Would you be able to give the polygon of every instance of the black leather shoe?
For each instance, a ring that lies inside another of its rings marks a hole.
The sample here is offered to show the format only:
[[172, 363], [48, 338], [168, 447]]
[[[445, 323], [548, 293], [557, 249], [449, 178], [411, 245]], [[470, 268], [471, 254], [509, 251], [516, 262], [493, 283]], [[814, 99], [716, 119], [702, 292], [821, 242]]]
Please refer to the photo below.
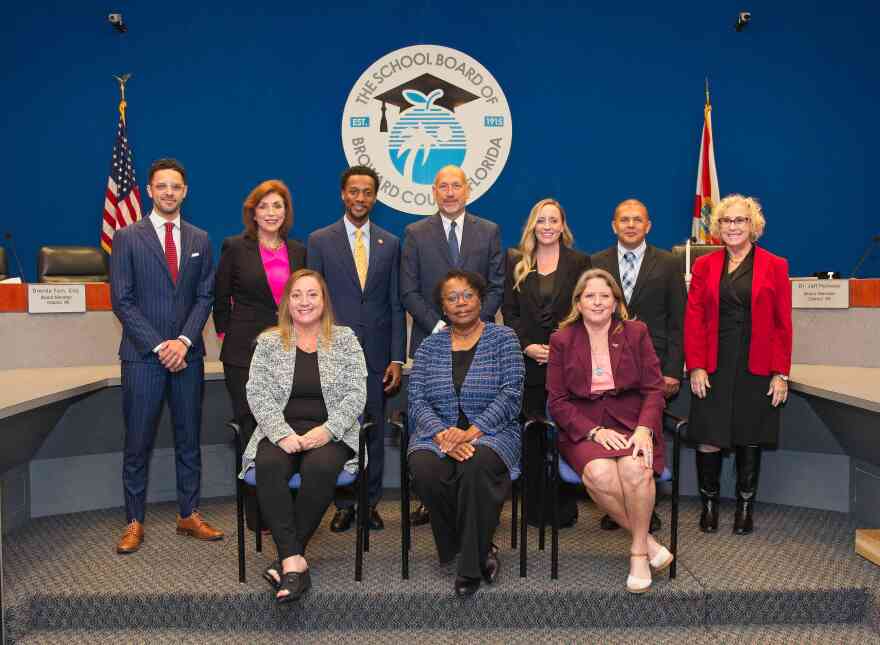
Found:
[[466, 598], [475, 594], [479, 589], [481, 582], [481, 578], [473, 578], [457, 576], [455, 580], [454, 587], [455, 594], [460, 598]]
[[600, 521], [600, 525], [601, 529], [607, 531], [616, 530], [620, 528], [618, 524], [607, 514], [603, 515]]
[[331, 532], [338, 533], [348, 531], [352, 526], [355, 516], [355, 507], [346, 507], [344, 508], [338, 508], [330, 524], [330, 528]]
[[483, 580], [488, 584], [494, 584], [497, 579], [500, 569], [500, 560], [498, 556], [498, 546], [491, 544], [485, 563], [482, 569]]
[[412, 526], [421, 526], [430, 523], [430, 515], [428, 510], [422, 503], [417, 510], [411, 513], [410, 518], [410, 522]]
[[379, 513], [376, 506], [371, 506], [370, 511], [368, 519], [369, 527], [371, 531], [378, 531], [384, 529], [384, 522]]

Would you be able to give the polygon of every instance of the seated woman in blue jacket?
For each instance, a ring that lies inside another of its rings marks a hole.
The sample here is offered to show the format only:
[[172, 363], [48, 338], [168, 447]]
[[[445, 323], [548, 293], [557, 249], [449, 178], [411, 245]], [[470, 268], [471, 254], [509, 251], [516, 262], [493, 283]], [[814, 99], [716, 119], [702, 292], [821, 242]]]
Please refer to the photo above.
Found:
[[438, 284], [433, 295], [449, 326], [423, 340], [415, 356], [409, 382], [409, 417], [413, 429], [408, 450], [409, 467], [414, 478], [413, 487], [430, 513], [432, 531], [441, 564], [451, 564], [458, 554], [454, 591], [463, 598], [477, 592], [482, 580], [493, 584], [499, 572], [498, 549], [492, 542], [504, 502], [520, 467], [520, 412], [524, 374], [524, 368], [519, 341], [512, 329], [480, 320], [480, 312], [487, 285], [482, 277], [472, 272], [452, 270]]

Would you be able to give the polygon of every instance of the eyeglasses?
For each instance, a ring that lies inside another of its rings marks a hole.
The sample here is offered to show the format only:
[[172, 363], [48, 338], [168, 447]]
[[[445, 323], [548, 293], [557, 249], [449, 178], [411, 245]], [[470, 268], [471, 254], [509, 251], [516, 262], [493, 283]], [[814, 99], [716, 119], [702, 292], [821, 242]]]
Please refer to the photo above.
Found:
[[742, 226], [751, 221], [749, 217], [735, 217], [737, 218], [720, 217], [718, 220], [719, 226], [727, 226], [736, 225], [737, 227]]
[[449, 293], [443, 296], [444, 302], [450, 305], [454, 305], [460, 300], [465, 302], [469, 302], [477, 295], [472, 291], [469, 290], [461, 292], [455, 292]]
[[156, 192], [165, 192], [166, 190], [170, 190], [175, 193], [183, 191], [184, 186], [181, 184], [172, 184], [160, 183], [154, 185], [153, 188]]

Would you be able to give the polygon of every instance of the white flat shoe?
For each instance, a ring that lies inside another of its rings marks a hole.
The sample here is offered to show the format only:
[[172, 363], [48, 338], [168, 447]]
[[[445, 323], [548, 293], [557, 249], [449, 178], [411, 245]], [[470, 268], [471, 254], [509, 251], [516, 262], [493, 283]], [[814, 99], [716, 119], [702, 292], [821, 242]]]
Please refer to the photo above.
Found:
[[649, 564], [656, 574], [664, 571], [669, 568], [675, 558], [670, 551], [665, 547], [661, 546], [654, 558], [650, 559]]
[[[626, 584], [626, 590], [631, 593], [636, 594], [647, 592], [651, 588], [652, 582], [652, 578], [641, 578], [628, 574]], [[648, 559], [648, 555], [646, 554], [630, 554], [630, 558], [643, 557]]]

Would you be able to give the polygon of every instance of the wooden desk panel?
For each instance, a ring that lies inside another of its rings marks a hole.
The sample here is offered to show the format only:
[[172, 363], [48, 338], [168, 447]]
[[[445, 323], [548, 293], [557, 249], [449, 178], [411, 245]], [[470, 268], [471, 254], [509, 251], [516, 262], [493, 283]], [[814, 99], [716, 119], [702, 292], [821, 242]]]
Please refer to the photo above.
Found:
[[850, 291], [850, 307], [880, 307], [880, 279], [852, 279], [849, 281]]
[[[28, 310], [27, 284], [0, 284], [0, 313], [22, 313]], [[86, 291], [86, 311], [112, 311], [109, 283], [85, 283]]]

